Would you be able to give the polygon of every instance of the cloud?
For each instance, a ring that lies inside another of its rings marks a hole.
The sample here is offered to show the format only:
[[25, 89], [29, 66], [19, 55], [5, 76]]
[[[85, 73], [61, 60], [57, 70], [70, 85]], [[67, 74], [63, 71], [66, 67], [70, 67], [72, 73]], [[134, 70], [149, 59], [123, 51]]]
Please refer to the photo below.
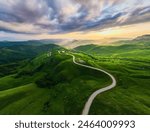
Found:
[[41, 34], [45, 33], [52, 34], [66, 33], [78, 31], [78, 32], [83, 31], [81, 32], [100, 30], [117, 26], [121, 26], [139, 23], [146, 22], [150, 21], [150, 1], [148, 0], [90, 0], [64, 0], [49, 0], [4, 0], [0, 0], [0, 31], [8, 32], [12, 33], [29, 34]]

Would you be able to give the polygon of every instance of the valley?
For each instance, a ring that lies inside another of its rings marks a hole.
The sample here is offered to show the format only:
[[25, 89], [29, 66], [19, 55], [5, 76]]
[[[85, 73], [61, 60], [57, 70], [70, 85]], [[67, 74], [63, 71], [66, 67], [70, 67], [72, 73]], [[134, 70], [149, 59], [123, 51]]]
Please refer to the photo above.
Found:
[[108, 74], [112, 75], [118, 83], [113, 85], [113, 88], [100, 94], [97, 93], [92, 101], [88, 114], [95, 115], [136, 114], [150, 114], [150, 93], [149, 89], [150, 83], [150, 44], [147, 38], [138, 39], [131, 41], [118, 45], [100, 46], [91, 44], [77, 47], [70, 50], [64, 48], [53, 44], [45, 45], [16, 45], [0, 47], [0, 51], [1, 55], [0, 60], [0, 112], [1, 115], [50, 115], [78, 115], [82, 114], [85, 104], [93, 93], [111, 85], [112, 80]]

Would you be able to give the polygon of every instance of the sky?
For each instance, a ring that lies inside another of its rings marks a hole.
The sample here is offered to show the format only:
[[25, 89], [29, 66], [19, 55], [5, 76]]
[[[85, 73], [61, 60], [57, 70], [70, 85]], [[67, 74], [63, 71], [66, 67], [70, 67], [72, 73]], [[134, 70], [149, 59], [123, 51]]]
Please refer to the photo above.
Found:
[[86, 39], [95, 40], [107, 38], [133, 38], [145, 34], [150, 34], [150, 0], [0, 0], [0, 40], [19, 40], [42, 39]]

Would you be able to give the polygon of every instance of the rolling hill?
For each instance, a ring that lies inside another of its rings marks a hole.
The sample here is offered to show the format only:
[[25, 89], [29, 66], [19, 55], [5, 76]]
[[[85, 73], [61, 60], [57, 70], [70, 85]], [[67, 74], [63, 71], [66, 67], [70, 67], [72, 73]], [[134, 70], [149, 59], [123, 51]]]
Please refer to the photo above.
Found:
[[136, 58], [147, 61], [148, 59], [150, 62], [150, 42], [146, 41], [148, 40], [142, 39], [143, 40], [139, 40], [135, 42], [135, 40], [132, 40], [132, 42], [129, 41], [128, 43], [127, 40], [125, 44], [120, 43], [122, 44], [118, 45], [118, 41], [116, 45], [101, 46], [90, 44], [91, 45], [80, 46], [73, 49], [76, 51], [78, 51], [93, 55], [98, 56], [96, 55], [101, 56], [110, 57], [111, 55], [112, 59], [114, 57], [124, 57], [124, 59], [127, 55], [127, 58], [138, 59]]
[[[87, 98], [91, 95], [90, 94], [100, 87], [102, 87], [110, 83], [110, 79], [105, 74], [100, 72], [98, 75], [96, 71], [83, 68], [74, 64], [71, 57], [67, 55], [59, 54], [57, 50], [52, 52], [52, 55], [49, 57], [45, 54], [40, 55], [34, 59], [15, 74], [7, 76], [0, 78], [0, 104], [1, 102], [0, 110], [0, 114], [81, 114], [82, 110]], [[81, 58], [88, 59], [85, 55], [76, 55]]]
[[30, 60], [36, 57], [37, 55], [42, 54], [48, 51], [52, 51], [52, 50], [61, 48], [63, 48], [54, 44], [37, 45], [27, 44], [26, 46], [26, 43], [18, 44], [18, 43], [13, 45], [7, 43], [4, 47], [4, 45], [1, 47], [0, 45], [0, 77], [7, 75], [11, 73], [15, 73], [20, 67], [20, 66], [24, 65]]
[[[111, 79], [105, 74], [99, 71], [82, 67], [73, 63], [72, 57], [66, 54], [73, 54], [76, 58], [76, 62], [103, 69], [113, 75], [117, 81], [117, 85], [115, 88], [108, 91], [97, 96], [92, 104], [89, 114], [99, 115], [104, 114], [110, 115], [115, 114], [150, 114], [150, 93], [149, 89], [150, 83], [150, 46], [147, 40], [147, 36], [139, 40], [139, 39], [131, 43], [126, 41], [126, 44], [108, 46], [88, 45], [78, 47], [72, 50], [68, 50], [56, 45], [18, 45], [1, 47], [0, 51], [5, 59], [0, 65], [0, 114], [6, 115], [9, 114], [21, 115], [19, 114], [37, 115], [41, 114], [46, 115], [52, 115], [56, 114], [67, 115], [74, 114], [76, 115], [81, 114], [85, 104], [90, 95], [97, 90], [111, 84]], [[63, 50], [64, 52], [59, 52]]]
[[150, 114], [150, 94], [149, 90], [150, 82], [150, 43], [146, 40], [148, 40], [147, 35], [145, 39], [145, 37], [140, 37], [140, 40], [139, 38], [137, 43], [134, 39], [132, 43], [128, 42], [129, 43], [113, 46], [104, 46], [90, 45], [82, 46], [75, 48], [75, 52], [84, 53], [85, 53], [90, 56], [94, 60], [88, 60], [94, 65], [98, 65], [110, 71], [117, 79], [117, 84], [116, 88], [97, 96], [92, 105], [91, 109], [90, 114], [128, 114], [126, 115], [133, 114]]
[[11, 62], [22, 60], [30, 58], [33, 58], [39, 54], [40, 54], [53, 49], [59, 48], [61, 47], [53, 44], [43, 45], [27, 45], [23, 44], [25, 45], [12, 45], [0, 47], [0, 55], [1, 53], [0, 60], [0, 64], [5, 63], [5, 64]]

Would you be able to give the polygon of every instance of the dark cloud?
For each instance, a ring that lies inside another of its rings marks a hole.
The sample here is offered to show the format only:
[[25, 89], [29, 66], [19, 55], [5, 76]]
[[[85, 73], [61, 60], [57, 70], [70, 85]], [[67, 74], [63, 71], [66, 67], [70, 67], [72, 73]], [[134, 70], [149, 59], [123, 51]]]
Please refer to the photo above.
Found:
[[7, 22], [22, 22], [22, 20], [18, 17], [15, 15], [11, 13], [4, 12], [0, 12], [0, 20]]
[[112, 27], [132, 24], [150, 21], [150, 1], [148, 0], [141, 1], [137, 0], [98, 0], [64, 0], [49, 0], [4, 0], [0, 0], [0, 31], [8, 32], [13, 33], [30, 33], [36, 34], [47, 33], [52, 34], [59, 33], [63, 33], [76, 31], [99, 30]]

